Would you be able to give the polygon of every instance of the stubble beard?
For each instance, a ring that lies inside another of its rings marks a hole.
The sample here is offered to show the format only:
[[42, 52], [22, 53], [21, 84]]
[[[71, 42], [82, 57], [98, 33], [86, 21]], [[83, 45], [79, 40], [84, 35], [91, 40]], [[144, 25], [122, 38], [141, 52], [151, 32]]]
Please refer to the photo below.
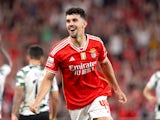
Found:
[[71, 35], [71, 38], [76, 39], [78, 37], [75, 35]]
[[77, 33], [75, 34], [70, 34], [71, 38], [76, 39], [77, 39]]

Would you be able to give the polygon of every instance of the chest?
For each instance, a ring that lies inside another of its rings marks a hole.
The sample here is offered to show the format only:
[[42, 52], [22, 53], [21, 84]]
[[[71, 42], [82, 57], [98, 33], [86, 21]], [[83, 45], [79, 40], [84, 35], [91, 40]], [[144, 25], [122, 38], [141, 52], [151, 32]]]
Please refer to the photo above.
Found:
[[61, 71], [64, 73], [66, 73], [77, 76], [81, 75], [85, 75], [92, 72], [92, 70], [93, 72], [96, 66], [97, 66], [97, 62], [99, 57], [99, 53], [97, 49], [95, 48], [89, 48], [89, 49], [77, 51], [73, 49], [72, 49], [67, 53], [61, 57], [61, 58], [63, 62], [61, 62], [60, 67], [61, 67]]
[[59, 57], [59, 61], [61, 61], [60, 64], [61, 62], [61, 67], [65, 67], [67, 64], [67, 66], [71, 65], [75, 65], [86, 64], [88, 65], [93, 63], [97, 61], [98, 61], [99, 56], [99, 52], [97, 48], [96, 48], [93, 47], [89, 48], [85, 50], [79, 50], [79, 51], [72, 49], [68, 49], [64, 50], [68, 52], [62, 52]]

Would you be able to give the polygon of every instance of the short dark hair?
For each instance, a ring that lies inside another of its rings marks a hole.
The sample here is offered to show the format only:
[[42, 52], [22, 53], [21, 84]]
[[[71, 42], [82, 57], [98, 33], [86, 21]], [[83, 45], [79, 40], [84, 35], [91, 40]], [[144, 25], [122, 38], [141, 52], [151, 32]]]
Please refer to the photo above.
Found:
[[66, 12], [66, 15], [79, 14], [82, 18], [86, 20], [86, 15], [85, 11], [81, 8], [77, 7], [71, 7], [73, 8], [69, 8]]
[[29, 45], [28, 51], [28, 55], [33, 59], [40, 60], [40, 59], [44, 54], [43, 50], [40, 46], [36, 45], [31, 45], [30, 47]]

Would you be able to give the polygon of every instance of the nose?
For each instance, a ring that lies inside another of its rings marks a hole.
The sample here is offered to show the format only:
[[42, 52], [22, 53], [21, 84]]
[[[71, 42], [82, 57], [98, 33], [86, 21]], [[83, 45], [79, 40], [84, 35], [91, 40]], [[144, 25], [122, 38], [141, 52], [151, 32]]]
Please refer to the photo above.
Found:
[[68, 24], [69, 26], [73, 26], [74, 24], [73, 20], [72, 22], [71, 20]]
[[68, 23], [67, 27], [68, 25], [68, 28], [74, 27], [74, 23], [73, 22], [69, 22], [71, 23]]

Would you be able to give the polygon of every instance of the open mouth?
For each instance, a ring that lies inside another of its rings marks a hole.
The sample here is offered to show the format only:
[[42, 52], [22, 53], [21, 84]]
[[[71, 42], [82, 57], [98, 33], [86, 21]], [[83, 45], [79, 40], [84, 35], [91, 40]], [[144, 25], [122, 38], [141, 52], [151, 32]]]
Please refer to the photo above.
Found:
[[69, 30], [72, 32], [76, 31], [75, 30], [74, 28], [73, 30]]
[[74, 27], [70, 27], [69, 31], [70, 30], [72, 32], [73, 32], [77, 29]]

